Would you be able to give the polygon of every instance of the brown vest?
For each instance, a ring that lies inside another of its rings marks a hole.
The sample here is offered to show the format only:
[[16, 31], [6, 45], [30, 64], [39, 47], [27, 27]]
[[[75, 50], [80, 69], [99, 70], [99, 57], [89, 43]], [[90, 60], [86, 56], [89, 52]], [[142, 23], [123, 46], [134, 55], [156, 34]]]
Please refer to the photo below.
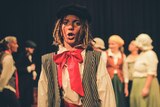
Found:
[[118, 60], [117, 64], [114, 64], [114, 61], [112, 56], [108, 56], [108, 51], [106, 52], [107, 56], [107, 66], [106, 66], [109, 74], [111, 78], [111, 80], [114, 76], [114, 70], [116, 69], [117, 70], [117, 74], [121, 82], [123, 82], [124, 81], [122, 69], [123, 61], [123, 53], [121, 53], [122, 57], [119, 59]]

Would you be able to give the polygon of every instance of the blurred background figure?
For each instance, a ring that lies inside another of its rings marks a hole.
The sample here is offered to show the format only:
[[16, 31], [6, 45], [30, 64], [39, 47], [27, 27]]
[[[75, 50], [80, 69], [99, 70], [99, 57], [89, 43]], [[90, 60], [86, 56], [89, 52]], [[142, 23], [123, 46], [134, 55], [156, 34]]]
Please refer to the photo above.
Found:
[[122, 67], [124, 62], [124, 61], [126, 57], [122, 49], [123, 49], [124, 41], [119, 35], [111, 35], [109, 38], [108, 42], [109, 46], [109, 48], [106, 52], [107, 56], [107, 69], [111, 78], [115, 94], [116, 100], [116, 107], [125, 107], [125, 102], [124, 91], [123, 82], [124, 84], [123, 71]]
[[20, 107], [18, 100], [19, 96], [18, 89], [18, 75], [16, 71], [15, 62], [12, 55], [15, 52], [17, 52], [18, 46], [16, 37], [12, 36], [8, 36], [1, 40], [0, 44], [1, 48], [0, 57], [0, 107]]
[[124, 91], [125, 93], [126, 99], [127, 105], [126, 103], [127, 107], [131, 107], [129, 105], [129, 97], [131, 89], [133, 77], [134, 67], [135, 60], [136, 60], [139, 54], [138, 55], [138, 50], [139, 50], [136, 44], [135, 40], [134, 40], [132, 41], [131, 41], [128, 47], [128, 49], [130, 53], [127, 57], [123, 65], [123, 71], [124, 77], [125, 87]]
[[105, 50], [106, 49], [105, 46], [105, 42], [103, 41], [104, 40], [98, 37], [95, 37], [91, 42], [91, 46], [93, 49], [93, 50], [101, 52], [102, 56], [102, 58], [106, 64], [107, 60], [106, 56], [107, 57]]
[[33, 102], [33, 86], [34, 88], [33, 83], [35, 79], [36, 81], [36, 78], [37, 74], [35, 70], [36, 70], [36, 66], [33, 59], [33, 54], [37, 45], [36, 44], [36, 43], [30, 40], [26, 41], [25, 44], [24, 51], [19, 54], [17, 58], [16, 65], [18, 70], [19, 80], [20, 96], [20, 102], [22, 107], [31, 107], [31, 106]]
[[105, 51], [105, 44], [103, 40], [104, 39], [98, 38], [100, 37], [95, 37], [91, 42], [92, 48], [97, 51], [101, 51], [99, 52], [104, 51]]
[[135, 62], [134, 66], [133, 81], [130, 98], [130, 107], [160, 107], [160, 95], [159, 84], [157, 78], [157, 71], [158, 59], [156, 53], [153, 51], [152, 40], [148, 34], [140, 34], [136, 39], [136, 44], [140, 50], [141, 52]]

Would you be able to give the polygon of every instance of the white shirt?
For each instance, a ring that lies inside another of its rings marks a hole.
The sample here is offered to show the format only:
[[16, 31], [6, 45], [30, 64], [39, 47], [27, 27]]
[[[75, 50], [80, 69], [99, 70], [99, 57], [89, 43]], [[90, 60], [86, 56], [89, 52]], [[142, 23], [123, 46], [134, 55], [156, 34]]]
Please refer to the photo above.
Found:
[[129, 82], [130, 79], [132, 82], [133, 78], [134, 66], [135, 61], [138, 56], [139, 55], [136, 56], [128, 55], [125, 61], [124, 60], [123, 69], [124, 82], [127, 83]]
[[[114, 91], [113, 92], [113, 88], [110, 77], [106, 69], [106, 64], [102, 58], [104, 57], [101, 57], [107, 53], [102, 53], [101, 56], [98, 68], [97, 75], [97, 80], [98, 94], [99, 94], [102, 105], [101, 107], [116, 107]], [[62, 72], [62, 82], [64, 93], [64, 99], [68, 102], [79, 105], [81, 105], [81, 99], [77, 93], [72, 90], [70, 86], [68, 70], [65, 67]], [[42, 69], [38, 85], [38, 107], [48, 107], [48, 103], [47, 99], [48, 93], [47, 95], [48, 87], [48, 81], [43, 68], [42, 66]], [[84, 66], [84, 60], [83, 62], [83, 63], [79, 64], [80, 71], [81, 77], [82, 78]], [[58, 52], [59, 53], [66, 51], [66, 49], [65, 48], [61, 48]], [[85, 50], [81, 52], [83, 59], [85, 58]]]
[[[116, 54], [112, 53], [112, 52], [109, 48], [108, 51], [108, 56], [112, 56], [115, 66], [118, 62], [118, 58], [119, 60], [122, 56], [122, 53], [120, 51], [117, 53]], [[115, 74], [117, 74], [117, 70], [115, 68], [114, 73]], [[126, 55], [123, 55], [123, 59], [124, 61], [126, 57], [124, 56]]]
[[145, 51], [140, 53], [140, 54], [136, 60], [135, 62], [134, 69], [133, 77], [147, 77], [148, 75], [152, 75], [157, 76], [157, 71], [158, 59], [156, 53], [152, 50], [148, 50], [150, 51]]

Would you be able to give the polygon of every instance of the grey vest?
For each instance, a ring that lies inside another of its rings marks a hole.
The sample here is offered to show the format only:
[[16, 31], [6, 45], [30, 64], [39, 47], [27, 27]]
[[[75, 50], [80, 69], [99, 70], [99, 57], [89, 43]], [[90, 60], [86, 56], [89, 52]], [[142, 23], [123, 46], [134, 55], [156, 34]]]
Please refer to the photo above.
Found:
[[[8, 85], [9, 85], [15, 89], [15, 74], [13, 74], [11, 78], [9, 80], [7, 84]], [[8, 55], [9, 54], [3, 53], [1, 53], [0, 56], [0, 75], [2, 72], [2, 68], [3, 70], [2, 66], [2, 62], [4, 57]]]
[[[90, 51], [92, 50], [87, 50], [86, 52], [84, 68], [83, 78], [82, 83], [83, 81], [84, 95], [86, 96], [82, 97], [82, 99], [83, 107], [100, 107], [101, 102], [100, 101], [97, 89], [96, 79], [96, 75], [99, 62], [101, 53], [100, 52]], [[57, 72], [57, 68], [55, 63], [53, 61], [53, 54], [55, 53], [49, 53], [51, 54], [47, 54], [43, 56], [42, 57], [42, 64], [44, 68], [48, 81], [48, 107], [60, 107], [61, 105], [60, 90], [58, 86]]]

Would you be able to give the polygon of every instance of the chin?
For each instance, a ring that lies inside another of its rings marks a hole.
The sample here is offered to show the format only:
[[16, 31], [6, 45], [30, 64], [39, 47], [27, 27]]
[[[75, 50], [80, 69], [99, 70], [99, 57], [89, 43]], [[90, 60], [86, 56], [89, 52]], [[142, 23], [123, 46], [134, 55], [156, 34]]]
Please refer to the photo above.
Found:
[[77, 42], [74, 40], [68, 40], [68, 44], [75, 44]]

